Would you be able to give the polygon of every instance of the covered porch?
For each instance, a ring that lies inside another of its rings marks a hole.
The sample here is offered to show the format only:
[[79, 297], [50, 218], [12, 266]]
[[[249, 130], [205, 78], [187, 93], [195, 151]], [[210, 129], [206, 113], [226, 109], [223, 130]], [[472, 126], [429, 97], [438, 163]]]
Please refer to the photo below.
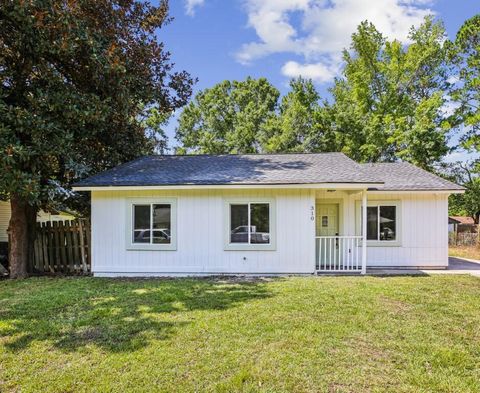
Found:
[[368, 195], [367, 189], [327, 189], [325, 190], [317, 190], [315, 196], [315, 268], [317, 273], [354, 273], [365, 274], [367, 265], [367, 217]]

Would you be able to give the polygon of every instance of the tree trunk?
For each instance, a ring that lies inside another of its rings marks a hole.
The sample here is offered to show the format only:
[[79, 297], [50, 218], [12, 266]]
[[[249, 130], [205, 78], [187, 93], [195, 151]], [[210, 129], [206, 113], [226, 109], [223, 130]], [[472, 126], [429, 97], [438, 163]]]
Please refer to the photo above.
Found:
[[9, 256], [10, 278], [25, 278], [28, 274], [28, 269], [29, 263], [33, 262], [33, 245], [35, 237], [35, 228], [37, 209], [29, 204], [26, 200], [16, 195], [12, 195], [10, 200], [11, 208], [11, 217], [8, 230], [9, 236]]
[[27, 203], [27, 218], [28, 224], [27, 228], [28, 234], [28, 271], [30, 274], [33, 270], [34, 262], [34, 247], [36, 236], [36, 227], [38, 211], [38, 208]]

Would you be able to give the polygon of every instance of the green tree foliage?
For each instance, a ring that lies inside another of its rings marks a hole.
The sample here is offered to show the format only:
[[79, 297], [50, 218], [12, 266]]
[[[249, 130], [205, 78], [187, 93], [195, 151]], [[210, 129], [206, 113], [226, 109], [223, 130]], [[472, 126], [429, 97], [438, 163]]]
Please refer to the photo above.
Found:
[[457, 82], [452, 91], [452, 99], [457, 102], [459, 106], [456, 112], [459, 118], [460, 123], [464, 128], [466, 132], [462, 139], [463, 146], [468, 149], [474, 149], [480, 152], [480, 15], [476, 15], [464, 23], [457, 34], [452, 50], [453, 56], [458, 68]]
[[290, 91], [279, 101], [279, 92], [264, 78], [257, 79], [248, 78], [244, 81], [224, 81], [197, 94], [194, 101], [187, 106], [180, 115], [176, 136], [182, 146], [176, 152], [183, 153], [198, 153], [221, 154], [271, 152], [302, 152], [331, 151], [335, 149], [334, 135], [325, 124], [326, 119], [319, 102], [320, 98], [312, 81], [300, 78], [290, 80]]
[[330, 151], [335, 149], [334, 135], [325, 124], [326, 120], [319, 104], [320, 97], [311, 80], [300, 78], [290, 80], [290, 91], [281, 99], [278, 115], [270, 117], [264, 127], [264, 132], [262, 136], [261, 144], [264, 150], [268, 152], [307, 152]]
[[343, 56], [345, 64], [341, 77], [336, 79], [332, 91], [333, 101], [325, 107], [330, 121], [329, 126], [336, 136], [337, 146], [350, 157], [360, 161], [392, 161], [400, 159], [411, 162], [423, 168], [430, 168], [448, 152], [446, 133], [450, 128], [442, 109], [448, 76], [446, 60], [445, 33], [443, 26], [428, 17], [418, 29], [412, 29], [409, 36], [412, 44], [405, 46], [397, 41], [387, 41], [383, 36], [371, 23], [363, 22], [352, 36], [352, 43], [349, 51], [345, 50]]
[[473, 218], [476, 224], [480, 224], [480, 180], [478, 163], [461, 163], [459, 162], [452, 165], [447, 173], [447, 177], [465, 187], [465, 193], [461, 194], [451, 195], [449, 199], [449, 214], [453, 215], [468, 216]]
[[68, 195], [68, 186], [81, 176], [111, 167], [153, 150], [155, 142], [146, 134], [145, 129], [159, 123], [151, 119], [148, 125], [145, 120], [154, 109], [157, 117], [164, 116], [186, 103], [191, 93], [192, 80], [186, 72], [174, 72], [169, 54], [155, 36], [156, 31], [169, 21], [167, 1], [161, 1], [158, 7], [137, 0], [21, 1], [0, 0], [0, 193], [10, 199], [12, 208], [10, 253], [11, 275], [18, 278], [25, 275], [31, 237], [30, 233], [37, 209]]
[[254, 153], [262, 150], [260, 142], [264, 124], [274, 115], [280, 92], [264, 78], [256, 79], [248, 78], [244, 81], [225, 81], [218, 84], [197, 94], [193, 101], [188, 104], [180, 115], [176, 136], [180, 143], [179, 153], [202, 153], [215, 154], [238, 153]]
[[[454, 120], [461, 133], [459, 148], [469, 151], [480, 151], [480, 15], [476, 15], [464, 23], [458, 32], [455, 40], [451, 45], [450, 53], [454, 63], [456, 71], [451, 90], [451, 98], [458, 106], [455, 111]], [[466, 189], [465, 194], [461, 195], [452, 195], [449, 200], [450, 214], [465, 215], [472, 217], [479, 225], [480, 211], [480, 166], [478, 160], [470, 163], [456, 163], [448, 173], [456, 182], [463, 185]]]
[[179, 152], [210, 153], [292, 152], [342, 151], [352, 158], [361, 161], [383, 161], [406, 160], [429, 170], [448, 152], [447, 133], [452, 128], [444, 111], [448, 74], [447, 52], [444, 27], [428, 17], [418, 29], [412, 29], [409, 37], [411, 42], [407, 47], [397, 41], [387, 41], [371, 23], [363, 22], [353, 36], [350, 50], [343, 51], [345, 64], [341, 77], [337, 78], [331, 90], [332, 98], [330, 102], [322, 102], [312, 82], [301, 78], [291, 80], [289, 91], [278, 104], [279, 92], [264, 79], [229, 82], [225, 81], [198, 94], [194, 101], [188, 105], [180, 116], [177, 137], [181, 145]]
[[144, 129], [150, 145], [148, 150], [157, 154], [165, 154], [169, 151], [168, 142], [168, 138], [164, 129], [172, 117], [172, 112], [166, 112], [155, 106], [144, 109], [141, 116], [139, 117], [141, 120], [140, 124]]

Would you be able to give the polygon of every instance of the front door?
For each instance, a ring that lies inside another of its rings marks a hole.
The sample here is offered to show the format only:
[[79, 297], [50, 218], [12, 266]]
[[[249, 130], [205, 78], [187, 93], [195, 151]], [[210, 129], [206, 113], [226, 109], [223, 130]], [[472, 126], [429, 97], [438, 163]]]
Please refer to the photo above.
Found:
[[316, 236], [334, 236], [338, 235], [339, 229], [338, 215], [339, 205], [337, 204], [327, 204], [319, 203], [316, 207]]
[[[338, 236], [339, 232], [339, 203], [316, 203], [316, 236], [324, 237], [327, 236]], [[336, 239], [316, 239], [317, 270], [321, 267], [321, 265], [326, 263], [325, 259], [333, 258], [338, 259], [338, 243]]]

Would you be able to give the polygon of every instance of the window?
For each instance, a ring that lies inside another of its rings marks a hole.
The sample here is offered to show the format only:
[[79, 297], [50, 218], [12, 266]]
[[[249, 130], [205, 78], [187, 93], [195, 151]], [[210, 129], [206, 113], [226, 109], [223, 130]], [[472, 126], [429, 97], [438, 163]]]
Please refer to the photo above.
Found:
[[379, 240], [396, 240], [396, 206], [380, 206], [379, 209], [379, 220], [378, 218], [379, 226]]
[[376, 206], [374, 207], [367, 207], [367, 240], [378, 240], [378, 207]]
[[322, 216], [322, 227], [328, 227], [328, 216]]
[[249, 204], [230, 204], [230, 231], [231, 229], [230, 240], [231, 243], [264, 244], [270, 244], [270, 236], [269, 203], [251, 203]]
[[367, 206], [367, 240], [388, 241], [392, 241], [396, 240], [396, 206]]
[[259, 201], [258, 202], [252, 201], [228, 201], [226, 212], [228, 223], [227, 227], [228, 237], [226, 243], [226, 249], [268, 249], [273, 246], [273, 207], [273, 202]]
[[127, 244], [127, 248], [136, 249], [175, 249], [174, 212], [175, 206], [175, 202], [171, 200], [147, 201], [137, 200], [139, 201], [130, 201], [128, 211], [128, 216], [130, 220], [129, 230]]
[[[367, 210], [367, 240], [369, 241], [386, 243], [387, 242], [397, 245], [399, 241], [399, 230], [400, 226], [398, 221], [399, 203], [395, 202], [379, 202], [373, 201], [368, 203]], [[361, 234], [361, 203], [358, 203], [358, 209], [357, 217], [359, 217], [358, 221], [360, 224], [357, 232]]]

